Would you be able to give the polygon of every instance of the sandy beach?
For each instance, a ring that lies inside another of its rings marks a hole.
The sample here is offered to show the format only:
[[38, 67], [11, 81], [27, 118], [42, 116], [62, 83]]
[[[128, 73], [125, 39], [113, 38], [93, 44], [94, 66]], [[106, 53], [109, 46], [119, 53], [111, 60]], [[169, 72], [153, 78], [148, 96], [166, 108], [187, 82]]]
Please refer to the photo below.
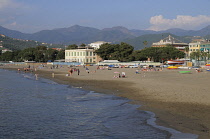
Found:
[[[71, 76], [66, 76], [70, 68], [66, 66], [51, 69], [51, 64], [44, 67], [37, 65], [32, 65], [33, 73], [38, 75], [38, 78], [43, 77], [51, 79], [59, 83], [72, 85], [73, 86], [102, 93], [112, 94], [130, 99], [133, 103], [142, 105], [139, 109], [153, 112], [156, 114], [157, 124], [172, 128], [185, 133], [190, 133], [199, 135], [199, 138], [204, 139], [210, 138], [209, 128], [210, 130], [210, 94], [209, 90], [210, 76], [210, 72], [203, 70], [203, 72], [196, 72], [195, 69], [191, 69], [191, 73], [187, 74], [183, 74], [179, 73], [180, 69], [174, 70], [163, 69], [162, 71], [144, 71], [140, 70], [139, 74], [136, 74], [137, 68], [113, 68], [110, 70], [106, 69], [99, 69], [95, 66], [88, 66], [89, 72], [83, 67], [72, 67], [80, 70], [79, 76], [77, 71], [74, 71]], [[0, 68], [11, 69], [17, 70], [19, 68], [23, 73], [23, 67], [27, 67], [29, 65], [8, 65], [4, 66], [0, 66]], [[114, 76], [120, 76], [118, 75], [125, 71], [125, 78], [114, 78]]]

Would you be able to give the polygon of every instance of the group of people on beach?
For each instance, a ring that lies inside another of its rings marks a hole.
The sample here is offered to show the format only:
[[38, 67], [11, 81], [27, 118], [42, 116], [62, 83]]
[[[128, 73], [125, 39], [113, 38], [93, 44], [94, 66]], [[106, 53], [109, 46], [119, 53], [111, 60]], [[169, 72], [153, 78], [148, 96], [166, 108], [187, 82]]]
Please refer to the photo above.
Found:
[[77, 72], [78, 75], [80, 75], [80, 69], [72, 68], [70, 68], [69, 71], [68, 71], [70, 76], [72, 76], [73, 72]]
[[115, 74], [113, 78], [125, 78], [125, 72], [122, 72], [122, 76], [120, 73], [118, 76], [116, 75]]

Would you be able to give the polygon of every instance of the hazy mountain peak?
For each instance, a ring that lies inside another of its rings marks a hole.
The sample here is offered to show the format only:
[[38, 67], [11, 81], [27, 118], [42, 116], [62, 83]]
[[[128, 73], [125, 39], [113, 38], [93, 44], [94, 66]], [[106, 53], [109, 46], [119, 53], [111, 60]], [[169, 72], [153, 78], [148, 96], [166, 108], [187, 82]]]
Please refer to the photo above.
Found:
[[120, 26], [114, 26], [116, 27], [106, 28], [102, 29], [105, 30], [124, 30], [128, 31], [128, 29], [124, 27]]
[[200, 30], [210, 30], [210, 25], [209, 25], [204, 28]]
[[134, 37], [134, 35], [131, 31], [124, 27], [120, 26], [114, 26], [116, 27], [109, 28], [105, 28], [101, 31], [119, 31], [126, 34], [133, 35]]

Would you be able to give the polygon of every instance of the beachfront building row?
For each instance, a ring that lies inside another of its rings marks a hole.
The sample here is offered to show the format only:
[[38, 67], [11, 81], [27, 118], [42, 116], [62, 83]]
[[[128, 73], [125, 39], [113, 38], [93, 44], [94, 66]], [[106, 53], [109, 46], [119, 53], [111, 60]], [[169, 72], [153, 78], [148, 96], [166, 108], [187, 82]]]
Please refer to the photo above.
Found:
[[201, 52], [205, 52], [209, 53], [210, 51], [210, 41], [208, 40], [198, 40], [198, 41], [190, 43], [189, 44], [189, 54], [193, 53], [191, 52], [196, 52], [200, 51]]
[[101, 45], [105, 43], [109, 43], [111, 42], [97, 41], [99, 42], [92, 43], [84, 47], [78, 47], [78, 49], [75, 49], [65, 50], [65, 62], [78, 62], [82, 64], [95, 64], [102, 60], [98, 55], [94, 53], [95, 50], [100, 48]]
[[[111, 43], [109, 42], [99, 41], [90, 44], [84, 47], [78, 47], [78, 49], [75, 49], [65, 50], [65, 62], [78, 62], [82, 64], [95, 64], [101, 61], [102, 61], [102, 59], [94, 53], [96, 49], [99, 49], [102, 44], [107, 43]], [[162, 39], [158, 42], [152, 44], [152, 47], [165, 47], [169, 45], [176, 48], [181, 51], [185, 52], [186, 56], [186, 58], [189, 58], [191, 53], [194, 52], [200, 51], [201, 52], [205, 52], [209, 53], [210, 49], [210, 41], [202, 39], [196, 40], [193, 42], [188, 44], [182, 42], [177, 39], [176, 39], [170, 35], [169, 36], [163, 39]], [[186, 48], [189, 47], [189, 51], [186, 51]]]
[[[176, 48], [181, 51], [185, 52], [185, 56], [186, 56], [185, 58], [189, 59], [192, 52], [196, 52], [200, 51], [201, 52], [205, 52], [209, 54], [210, 50], [210, 41], [208, 40], [202, 39], [198, 39], [194, 40], [190, 43], [189, 44], [185, 43], [182, 42], [175, 38], [170, 35], [169, 36], [163, 39], [162, 39], [158, 42], [152, 44], [152, 47], [165, 47], [169, 45]], [[188, 51], [184, 48], [189, 48]]]

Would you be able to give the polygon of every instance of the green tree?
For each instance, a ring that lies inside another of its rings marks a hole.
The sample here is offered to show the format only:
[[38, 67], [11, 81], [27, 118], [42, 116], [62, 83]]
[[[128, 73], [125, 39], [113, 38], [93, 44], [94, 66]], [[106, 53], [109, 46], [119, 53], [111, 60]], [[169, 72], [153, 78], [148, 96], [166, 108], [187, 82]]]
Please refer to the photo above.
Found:
[[14, 57], [14, 56], [13, 52], [11, 52], [7, 51], [7, 52], [1, 54], [1, 61], [12, 61]]
[[201, 53], [200, 51], [195, 51], [197, 52], [193, 52], [190, 54], [190, 58], [196, 60], [198, 60], [199, 62]]
[[105, 43], [107, 44], [102, 44], [99, 49], [94, 52], [102, 58], [102, 59], [107, 60], [118, 60], [123, 62], [124, 61], [129, 61], [130, 57], [130, 56], [132, 53], [134, 48], [130, 45], [126, 43], [122, 42], [120, 43], [122, 44], [111, 44]]
[[72, 49], [77, 49], [79, 47], [75, 44], [71, 44], [73, 45], [70, 45], [66, 48], [67, 50]]
[[58, 51], [53, 49], [47, 49], [49, 50], [45, 51], [44, 60], [43, 62], [52, 61], [53, 62], [55, 60], [58, 53]]
[[87, 45], [83, 43], [79, 46], [84, 47]]
[[129, 60], [132, 61], [146, 61], [147, 60], [147, 56], [140, 50], [135, 50], [137, 51], [133, 51], [133, 52], [130, 56]]
[[34, 54], [35, 58], [34, 60], [37, 62], [45, 62], [45, 59], [44, 54], [46, 54], [41, 51], [36, 50]]
[[184, 52], [185, 50], [185, 58], [188, 58], [189, 48], [189, 46], [185, 47]]
[[35, 56], [34, 60], [37, 62], [47, 62], [46, 58], [48, 57], [46, 55], [48, 54], [46, 54], [48, 50], [49, 49], [45, 46], [37, 46], [35, 49], [34, 54], [34, 58]]
[[21, 50], [18, 50], [13, 52], [14, 56], [13, 61], [18, 62], [22, 62], [22, 60], [20, 54]]
[[148, 45], [148, 41], [144, 40], [146, 41], [143, 41], [144, 46], [146, 47]]
[[63, 59], [65, 59], [65, 50], [63, 49], [59, 51], [56, 57], [56, 60]]
[[20, 52], [20, 56], [22, 61], [34, 61], [35, 59], [34, 51], [35, 53], [36, 49], [34, 48], [27, 48], [25, 49]]
[[122, 42], [121, 43], [118, 50], [119, 56], [120, 57], [114, 57], [120, 61], [129, 61], [129, 57], [132, 53], [134, 49], [134, 47], [126, 43]]
[[201, 59], [205, 61], [207, 60], [208, 53], [203, 51], [201, 51]]
[[100, 56], [103, 60], [110, 60], [111, 56], [111, 54], [115, 52], [114, 47], [114, 45], [106, 43], [104, 44], [102, 44], [99, 49], [96, 50], [95, 53]]
[[184, 56], [184, 52], [182, 52], [175, 48], [170, 46], [165, 46], [167, 47], [152, 47], [146, 48], [142, 50], [140, 51], [142, 51], [141, 54], [142, 55], [145, 57], [149, 58], [153, 61], [155, 62], [159, 62], [163, 60], [161, 59], [167, 60], [179, 58], [183, 58]]
[[145, 48], [140, 51], [142, 51], [141, 54], [145, 56], [148, 60], [149, 57], [151, 60], [156, 62], [159, 61], [161, 53], [160, 51], [161, 49], [157, 47], [147, 47], [149, 48]]
[[161, 48], [163, 49], [162, 56], [162, 58], [169, 60], [171, 59], [184, 58], [185, 54], [185, 53], [179, 50], [178, 49], [171, 46], [169, 46]]
[[46, 51], [47, 49], [47, 47], [45, 46], [38, 46], [37, 45], [36, 50], [42, 51]]

